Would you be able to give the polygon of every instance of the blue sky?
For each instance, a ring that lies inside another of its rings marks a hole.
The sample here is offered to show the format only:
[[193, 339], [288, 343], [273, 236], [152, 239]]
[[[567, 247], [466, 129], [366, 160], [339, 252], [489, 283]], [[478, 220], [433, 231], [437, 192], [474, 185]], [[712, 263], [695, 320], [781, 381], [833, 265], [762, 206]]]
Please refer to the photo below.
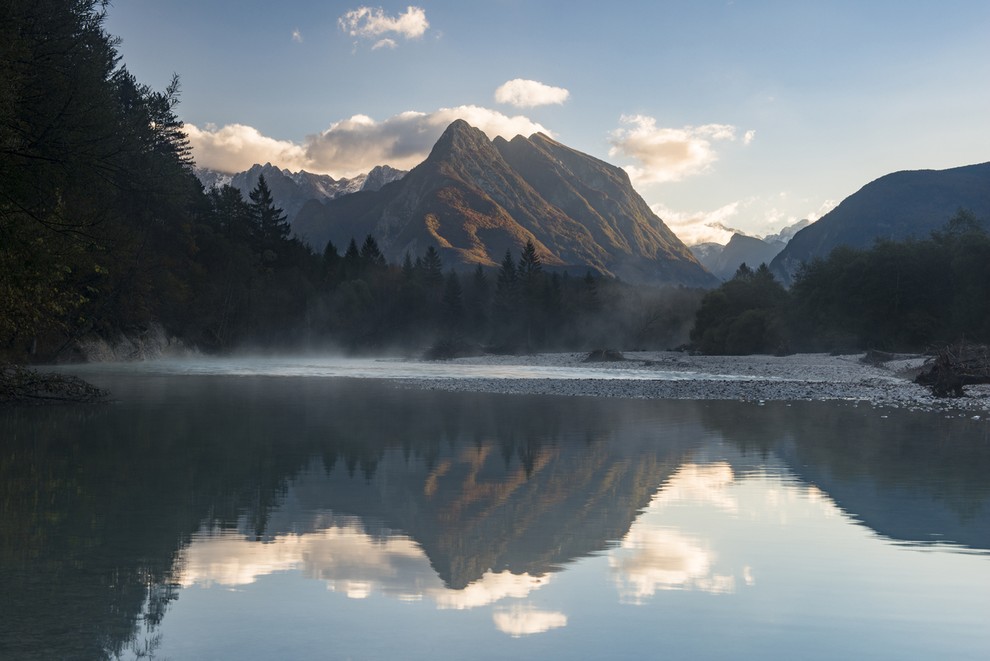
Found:
[[605, 2], [512, 0], [383, 3], [244, 0], [236, 4], [206, 0], [119, 0], [109, 8], [107, 30], [118, 37], [125, 64], [142, 82], [162, 90], [175, 71], [183, 82], [179, 116], [186, 121], [199, 164], [235, 171], [266, 160], [284, 167], [350, 177], [379, 163], [408, 168], [423, 158], [446, 124], [460, 116], [494, 136], [545, 131], [565, 144], [628, 169], [638, 191], [685, 242], [729, 238], [719, 224], [762, 236], [804, 217], [816, 217], [871, 180], [895, 170], [951, 167], [990, 160], [990, 1], [726, 2]]

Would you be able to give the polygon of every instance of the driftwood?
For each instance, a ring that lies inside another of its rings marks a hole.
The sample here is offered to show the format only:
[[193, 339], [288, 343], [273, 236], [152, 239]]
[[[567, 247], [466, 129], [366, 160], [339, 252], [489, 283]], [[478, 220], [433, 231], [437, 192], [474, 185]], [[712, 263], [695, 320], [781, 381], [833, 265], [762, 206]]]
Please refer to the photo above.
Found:
[[915, 379], [915, 383], [930, 387], [936, 397], [961, 397], [965, 394], [964, 387], [968, 385], [990, 384], [990, 348], [986, 345], [958, 344], [938, 349], [933, 357], [926, 361], [924, 369]]
[[627, 360], [620, 351], [612, 349], [597, 349], [590, 352], [583, 362], [587, 363], [596, 362], [614, 362]]
[[54, 373], [44, 373], [18, 366], [0, 366], [0, 404], [13, 403], [28, 403], [91, 402], [102, 401], [108, 397], [108, 392], [76, 377]]

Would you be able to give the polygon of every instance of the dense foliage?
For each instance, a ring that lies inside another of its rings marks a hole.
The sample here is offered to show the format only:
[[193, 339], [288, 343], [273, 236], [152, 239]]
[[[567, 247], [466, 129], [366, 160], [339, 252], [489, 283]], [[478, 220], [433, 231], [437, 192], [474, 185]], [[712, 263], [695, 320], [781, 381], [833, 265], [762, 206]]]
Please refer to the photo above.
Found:
[[704, 297], [691, 336], [699, 351], [731, 354], [800, 351], [849, 351], [873, 348], [888, 350], [921, 350], [930, 346], [958, 341], [990, 342], [990, 237], [971, 214], [962, 210], [943, 227], [924, 240], [879, 241], [870, 249], [837, 248], [828, 258], [813, 261], [801, 268], [790, 291], [785, 291], [762, 265], [756, 272], [742, 267], [733, 279]]

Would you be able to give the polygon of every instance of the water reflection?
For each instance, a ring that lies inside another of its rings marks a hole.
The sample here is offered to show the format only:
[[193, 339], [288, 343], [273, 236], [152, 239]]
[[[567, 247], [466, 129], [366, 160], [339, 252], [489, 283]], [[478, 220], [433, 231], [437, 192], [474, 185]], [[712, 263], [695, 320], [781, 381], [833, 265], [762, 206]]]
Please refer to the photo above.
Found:
[[[901, 412], [882, 419], [876, 410], [832, 405], [768, 405], [508, 397], [396, 390], [373, 383], [302, 380], [125, 377], [110, 387], [128, 395], [109, 407], [0, 411], [0, 503], [0, 590], [11, 597], [0, 601], [0, 656], [7, 658], [91, 658], [136, 655], [130, 647], [160, 644], [159, 631], [175, 604], [195, 603], [195, 593], [259, 589], [264, 579], [300, 574], [348, 602], [372, 603], [378, 598], [442, 612], [484, 613], [487, 629], [505, 637], [551, 638], [572, 629], [585, 598], [556, 598], [587, 563], [602, 562], [612, 600], [644, 609], [671, 593], [695, 593], [730, 604], [767, 585], [780, 564], [802, 561], [829, 520], [831, 535], [858, 525], [898, 542], [949, 550], [955, 545], [978, 551], [990, 550], [990, 457], [985, 422]], [[788, 540], [781, 551], [764, 541], [771, 537]]]
[[376, 593], [402, 601], [417, 602], [428, 599], [439, 609], [467, 609], [485, 606], [507, 598], [522, 599], [551, 580], [549, 575], [539, 577], [508, 572], [487, 572], [463, 589], [454, 590], [444, 586], [421, 547], [408, 536], [396, 533], [377, 537], [368, 534], [358, 520], [345, 520], [330, 524], [329, 528], [301, 534], [281, 535], [263, 543], [255, 542], [250, 535], [234, 532], [205, 531], [195, 536], [191, 544], [180, 556], [179, 583], [184, 587], [234, 587], [252, 584], [260, 577], [283, 571], [298, 570], [309, 578], [326, 582], [328, 590], [343, 594], [352, 599], [364, 599]]

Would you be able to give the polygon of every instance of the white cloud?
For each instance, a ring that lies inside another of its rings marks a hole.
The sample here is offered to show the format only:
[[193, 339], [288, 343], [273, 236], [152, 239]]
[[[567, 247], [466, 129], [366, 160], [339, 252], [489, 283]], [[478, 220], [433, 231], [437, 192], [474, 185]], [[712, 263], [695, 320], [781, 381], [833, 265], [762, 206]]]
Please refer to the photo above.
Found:
[[297, 43], [303, 43], [303, 37], [300, 30], [297, 28], [292, 31], [292, 40]]
[[505, 83], [496, 89], [494, 97], [496, 102], [523, 108], [555, 104], [563, 104], [569, 97], [569, 91], [564, 88], [550, 86], [540, 82], [526, 79], [513, 79]]
[[256, 163], [270, 162], [279, 167], [331, 175], [335, 177], [350, 177], [366, 172], [377, 165], [387, 164], [400, 169], [410, 169], [424, 160], [445, 128], [456, 119], [462, 119], [483, 131], [491, 138], [499, 135], [508, 139], [520, 134], [529, 135], [536, 132], [551, 133], [548, 129], [524, 116], [509, 116], [491, 109], [470, 105], [440, 109], [429, 113], [407, 111], [379, 122], [365, 115], [357, 115], [334, 123], [322, 133], [308, 136], [301, 144], [266, 137], [252, 127], [238, 124], [201, 129], [187, 123], [186, 128], [197, 165], [227, 172], [243, 171]]
[[621, 116], [620, 121], [624, 126], [611, 132], [609, 155], [613, 157], [627, 157], [638, 163], [625, 167], [635, 185], [678, 181], [707, 171], [718, 158], [713, 143], [717, 141], [734, 141], [736, 137], [736, 127], [723, 124], [710, 124], [677, 128], [657, 127], [655, 118], [643, 115]]
[[295, 170], [302, 169], [309, 164], [303, 147], [291, 142], [274, 139], [263, 135], [252, 127], [240, 124], [232, 124], [219, 128], [208, 126], [203, 129], [188, 123], [184, 127], [190, 142], [195, 160], [198, 166], [232, 173], [244, 170], [254, 164], [270, 162], [279, 166]]
[[743, 139], [743, 144], [748, 145], [752, 143], [755, 138], [756, 134], [756, 130], [749, 130], [744, 133]]
[[536, 609], [531, 606], [516, 605], [509, 609], [493, 612], [493, 619], [497, 629], [516, 638], [527, 635], [543, 633], [552, 629], [567, 626], [567, 617], [564, 613], [553, 611], [545, 611]]
[[655, 528], [634, 524], [622, 542], [621, 548], [610, 552], [609, 561], [622, 603], [642, 604], [660, 590], [695, 590], [718, 594], [735, 592], [735, 581], [733, 576], [714, 573], [715, 553], [702, 546], [698, 540], [675, 529]]
[[394, 17], [386, 15], [381, 8], [374, 9], [366, 6], [362, 6], [346, 13], [337, 20], [341, 29], [353, 37], [377, 40], [373, 48], [389, 47], [394, 48], [397, 42], [391, 38], [378, 39], [386, 35], [394, 35], [408, 40], [421, 37], [430, 26], [423, 8], [408, 5], [405, 12]]

